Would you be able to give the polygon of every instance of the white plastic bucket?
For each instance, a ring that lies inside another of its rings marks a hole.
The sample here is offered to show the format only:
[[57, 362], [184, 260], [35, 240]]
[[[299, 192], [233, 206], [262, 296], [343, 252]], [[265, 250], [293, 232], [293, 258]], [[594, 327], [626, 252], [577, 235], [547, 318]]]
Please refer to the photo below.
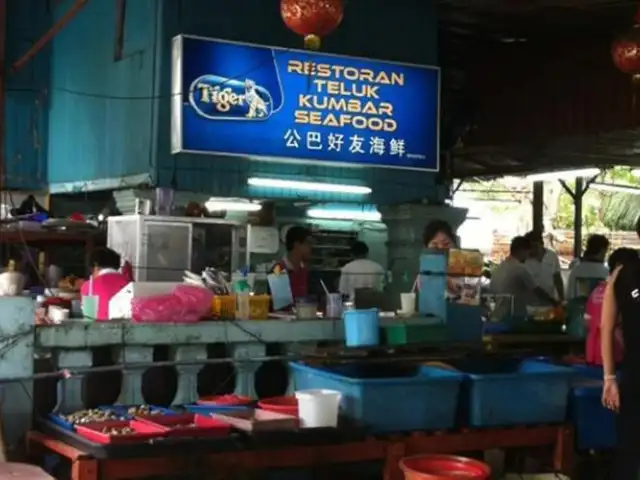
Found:
[[294, 392], [298, 401], [298, 412], [301, 426], [307, 428], [332, 427], [337, 427], [338, 421], [339, 406], [342, 394], [337, 391], [325, 389], [317, 389], [313, 390], [306, 390]]

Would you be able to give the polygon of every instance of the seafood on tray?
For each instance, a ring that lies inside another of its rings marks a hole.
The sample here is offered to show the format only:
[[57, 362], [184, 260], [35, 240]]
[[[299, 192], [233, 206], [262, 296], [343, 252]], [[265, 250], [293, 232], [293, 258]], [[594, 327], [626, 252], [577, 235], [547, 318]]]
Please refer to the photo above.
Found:
[[65, 415], [60, 415], [60, 418], [65, 421], [74, 425], [80, 425], [97, 422], [101, 422], [113, 420], [121, 420], [122, 416], [110, 409], [89, 409], [79, 411]]
[[162, 411], [153, 409], [148, 405], [142, 404], [144, 405], [137, 405], [129, 407], [127, 411], [127, 415], [134, 416], [142, 416], [161, 415]]
[[132, 435], [136, 433], [134, 429], [128, 426], [123, 427], [106, 427], [101, 430], [101, 434], [102, 433], [106, 435], [113, 436]]

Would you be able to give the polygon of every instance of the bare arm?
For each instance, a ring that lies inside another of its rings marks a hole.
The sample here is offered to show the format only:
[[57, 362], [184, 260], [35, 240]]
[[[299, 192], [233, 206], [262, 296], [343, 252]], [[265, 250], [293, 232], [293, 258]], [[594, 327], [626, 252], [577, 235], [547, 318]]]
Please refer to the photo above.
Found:
[[615, 375], [616, 368], [615, 363], [613, 347], [616, 322], [618, 315], [618, 309], [614, 292], [614, 286], [622, 267], [618, 267], [611, 275], [606, 287], [603, 300], [600, 329], [601, 329], [601, 349], [603, 364], [604, 376]]

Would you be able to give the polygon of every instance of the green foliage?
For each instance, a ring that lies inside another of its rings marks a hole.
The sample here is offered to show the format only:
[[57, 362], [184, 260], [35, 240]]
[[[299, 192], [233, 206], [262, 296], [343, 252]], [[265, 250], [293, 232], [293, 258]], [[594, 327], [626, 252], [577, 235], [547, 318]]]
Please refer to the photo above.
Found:
[[[636, 221], [640, 213], [640, 195], [608, 192], [589, 189], [583, 197], [583, 229], [587, 231], [606, 229], [613, 231], [634, 231]], [[554, 223], [554, 227], [560, 229], [574, 229], [574, 211], [573, 200], [567, 192], [563, 191], [558, 201], [558, 210]], [[629, 167], [616, 167], [607, 171], [605, 175], [597, 180], [601, 183], [622, 184], [640, 187], [640, 179], [632, 175]], [[573, 190], [576, 186], [572, 183], [568, 186]]]

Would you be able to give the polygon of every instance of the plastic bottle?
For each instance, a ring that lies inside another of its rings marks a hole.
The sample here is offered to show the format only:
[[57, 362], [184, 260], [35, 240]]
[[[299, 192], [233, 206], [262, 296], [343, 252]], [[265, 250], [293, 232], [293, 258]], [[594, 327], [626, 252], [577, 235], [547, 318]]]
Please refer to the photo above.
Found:
[[234, 282], [233, 289], [236, 296], [236, 320], [250, 320], [250, 287], [246, 273], [243, 272], [242, 277]]

